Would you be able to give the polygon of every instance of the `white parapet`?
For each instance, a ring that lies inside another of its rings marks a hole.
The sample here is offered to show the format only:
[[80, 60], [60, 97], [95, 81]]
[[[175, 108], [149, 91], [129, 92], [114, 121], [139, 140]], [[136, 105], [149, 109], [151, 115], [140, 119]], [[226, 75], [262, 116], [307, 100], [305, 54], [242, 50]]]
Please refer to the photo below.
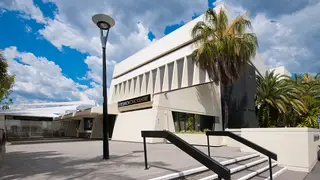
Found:
[[[317, 153], [319, 149], [320, 141], [319, 142], [320, 131], [319, 129], [305, 128], [244, 128], [240, 129], [230, 129], [227, 131], [235, 132], [242, 137], [259, 145], [277, 154], [278, 156], [278, 164], [287, 167], [287, 169], [297, 171], [310, 172], [318, 160], [317, 157]], [[237, 143], [227, 138], [224, 141], [226, 145], [234, 147], [240, 147], [242, 152], [256, 152], [256, 151], [242, 144]]]

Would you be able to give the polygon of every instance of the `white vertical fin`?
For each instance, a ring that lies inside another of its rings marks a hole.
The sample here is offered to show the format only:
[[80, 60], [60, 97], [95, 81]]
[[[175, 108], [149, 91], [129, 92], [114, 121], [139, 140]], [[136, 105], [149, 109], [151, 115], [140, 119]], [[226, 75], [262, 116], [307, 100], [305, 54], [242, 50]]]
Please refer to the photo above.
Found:
[[165, 67], [164, 75], [163, 79], [162, 92], [168, 91], [169, 89], [169, 75], [168, 64], [166, 64]]
[[188, 64], [187, 57], [184, 57], [183, 68], [182, 76], [182, 80], [181, 87], [187, 87], [188, 85]]

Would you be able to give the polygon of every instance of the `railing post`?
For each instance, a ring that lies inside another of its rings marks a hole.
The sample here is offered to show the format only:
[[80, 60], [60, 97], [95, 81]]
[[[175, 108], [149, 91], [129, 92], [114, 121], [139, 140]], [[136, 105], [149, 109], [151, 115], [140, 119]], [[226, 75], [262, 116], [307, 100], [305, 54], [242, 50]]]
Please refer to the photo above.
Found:
[[208, 156], [211, 157], [210, 154], [210, 148], [209, 135], [207, 135], [207, 140], [208, 152]]
[[270, 176], [270, 180], [274, 180], [273, 179], [272, 166], [271, 157], [269, 157], [269, 166]]
[[147, 155], [146, 141], [146, 137], [143, 137], [144, 150], [144, 154], [145, 166], [145, 170], [149, 169], [148, 168]]

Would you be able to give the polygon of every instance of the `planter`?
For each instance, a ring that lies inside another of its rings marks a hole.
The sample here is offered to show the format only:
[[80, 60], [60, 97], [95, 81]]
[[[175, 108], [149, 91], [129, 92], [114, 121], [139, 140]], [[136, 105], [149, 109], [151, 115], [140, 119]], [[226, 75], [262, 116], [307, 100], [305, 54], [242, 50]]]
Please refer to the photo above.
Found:
[[[207, 138], [205, 134], [192, 134], [184, 133], [182, 134], [176, 133], [177, 136], [189, 143], [193, 145], [203, 145], [207, 146]], [[223, 138], [223, 137], [214, 136], [210, 136], [210, 146], [222, 146]]]

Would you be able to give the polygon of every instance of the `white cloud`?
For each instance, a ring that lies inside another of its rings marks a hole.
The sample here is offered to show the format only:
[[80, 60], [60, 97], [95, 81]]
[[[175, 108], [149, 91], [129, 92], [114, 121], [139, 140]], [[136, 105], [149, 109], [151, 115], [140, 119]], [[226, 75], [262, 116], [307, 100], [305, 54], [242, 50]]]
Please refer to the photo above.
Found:
[[[253, 3], [249, 0], [242, 0], [238, 1], [234, 0], [224, 0], [229, 10], [234, 12], [240, 9], [242, 11], [249, 11], [250, 17], [254, 31], [258, 37], [259, 43], [259, 51], [263, 57], [266, 64], [270, 67], [276, 67], [284, 64], [288, 70], [294, 73], [306, 72], [313, 73], [320, 72], [320, 65], [318, 52], [320, 51], [320, 24], [318, 18], [320, 15], [320, 1], [318, 0], [302, 1], [298, 0], [293, 3], [285, 3], [285, 1], [260, 1], [256, 3]], [[219, 0], [218, 3], [223, 1]]]
[[[62, 50], [62, 47], [65, 46], [76, 49], [81, 52], [85, 53], [89, 53], [95, 55], [100, 55], [101, 53], [101, 45], [98, 33], [94, 34], [93, 33], [91, 37], [85, 36], [82, 33], [82, 32], [75, 28], [70, 24], [64, 21], [63, 20], [58, 14], [53, 20], [50, 19], [44, 29], [41, 29], [39, 32], [42, 36], [50, 42], [60, 50]], [[108, 43], [107, 47], [108, 51], [112, 52], [113, 46]]]
[[58, 0], [50, 0], [55, 3], [58, 9], [58, 13], [54, 20], [50, 20], [47, 26], [39, 32], [49, 41], [60, 49], [64, 45], [81, 51], [82, 52], [87, 52], [91, 55], [100, 56], [101, 52], [100, 48], [99, 31], [91, 20], [92, 15], [103, 12], [112, 16], [116, 20], [116, 25], [111, 29], [108, 42], [111, 44], [107, 49], [107, 57], [118, 62], [151, 43], [147, 35], [150, 29], [156, 36], [156, 38], [162, 37], [166, 25], [173, 24], [183, 21], [189, 21], [195, 12], [199, 13], [204, 11], [207, 7], [207, 1], [187, 1], [179, 0], [155, 3], [148, 0], [140, 0], [138, 7], [135, 0], [120, 1], [98, 0], [93, 3], [86, 1], [76, 4], [70, 1]]
[[33, 30], [32, 29], [30, 26], [26, 25], [25, 26], [25, 30], [28, 34], [29, 33]]
[[[154, 33], [157, 39], [161, 38], [167, 25], [190, 21], [194, 13], [203, 13], [207, 7], [207, 1], [188, 1], [182, 0], [168, 1], [155, 3], [149, 0], [139, 0], [138, 5], [136, 0], [117, 1], [105, 0], [98, 0], [93, 3], [89, 1], [83, 1], [79, 3], [63, 0], [47, 0], [42, 2], [52, 2], [56, 4], [57, 8], [54, 19], [45, 19], [41, 11], [32, 1], [5, 0], [0, 2], [0, 6], [8, 10], [20, 11], [24, 18], [34, 19], [38, 22], [46, 25], [39, 31], [40, 35], [61, 50], [66, 46], [88, 54], [85, 61], [89, 70], [82, 79], [90, 80], [91, 88], [76, 83], [72, 80], [62, 75], [62, 71], [60, 67], [43, 57], [36, 57], [31, 53], [22, 53], [13, 48], [7, 48], [7, 54], [13, 54], [11, 58], [20, 58], [21, 63], [32, 64], [28, 66], [21, 64], [17, 61], [13, 61], [11, 67], [16, 66], [23, 69], [23, 74], [16, 73], [20, 76], [31, 76], [40, 85], [34, 86], [33, 82], [27, 77], [18, 78], [21, 84], [14, 86], [22, 92], [31, 93], [34, 89], [41, 96], [75, 99], [93, 98], [101, 100], [101, 76], [102, 72], [101, 49], [98, 29], [91, 21], [91, 16], [96, 13], [105, 13], [110, 15], [116, 20], [116, 25], [111, 29], [107, 46], [108, 84], [110, 84], [114, 64], [123, 60], [127, 57], [151, 43], [147, 36], [150, 30]], [[268, 66], [272, 67], [284, 65], [292, 72], [301, 72], [305, 71], [312, 72], [320, 71], [320, 64], [318, 52], [320, 52], [320, 21], [316, 18], [320, 17], [320, 0], [298, 0], [292, 3], [283, 0], [259, 1], [252, 4], [252, 0], [217, 0], [216, 3], [226, 2], [229, 12], [234, 16], [249, 11], [254, 30], [259, 40], [259, 50]], [[50, 90], [50, 85], [56, 78], [46, 80], [53, 75], [61, 79], [60, 90]], [[46, 87], [41, 90], [40, 84]], [[72, 93], [64, 92], [65, 88]]]
[[40, 9], [34, 4], [33, 0], [2, 0], [0, 3], [0, 9], [1, 7], [11, 11], [17, 11], [21, 13], [20, 16], [26, 19], [33, 19], [37, 21], [39, 23], [45, 23], [46, 21]]
[[19, 98], [15, 100], [24, 100], [20, 97], [27, 97], [31, 101], [69, 101], [86, 100], [90, 99], [94, 100], [101, 101], [101, 87], [97, 85], [90, 88], [84, 85], [75, 82], [71, 79], [63, 75], [62, 70], [59, 66], [52, 61], [48, 60], [43, 57], [37, 57], [33, 54], [28, 52], [19, 52], [15, 46], [4, 49], [3, 54], [7, 58], [9, 66], [9, 73], [15, 74], [15, 83], [13, 87], [14, 96]]

